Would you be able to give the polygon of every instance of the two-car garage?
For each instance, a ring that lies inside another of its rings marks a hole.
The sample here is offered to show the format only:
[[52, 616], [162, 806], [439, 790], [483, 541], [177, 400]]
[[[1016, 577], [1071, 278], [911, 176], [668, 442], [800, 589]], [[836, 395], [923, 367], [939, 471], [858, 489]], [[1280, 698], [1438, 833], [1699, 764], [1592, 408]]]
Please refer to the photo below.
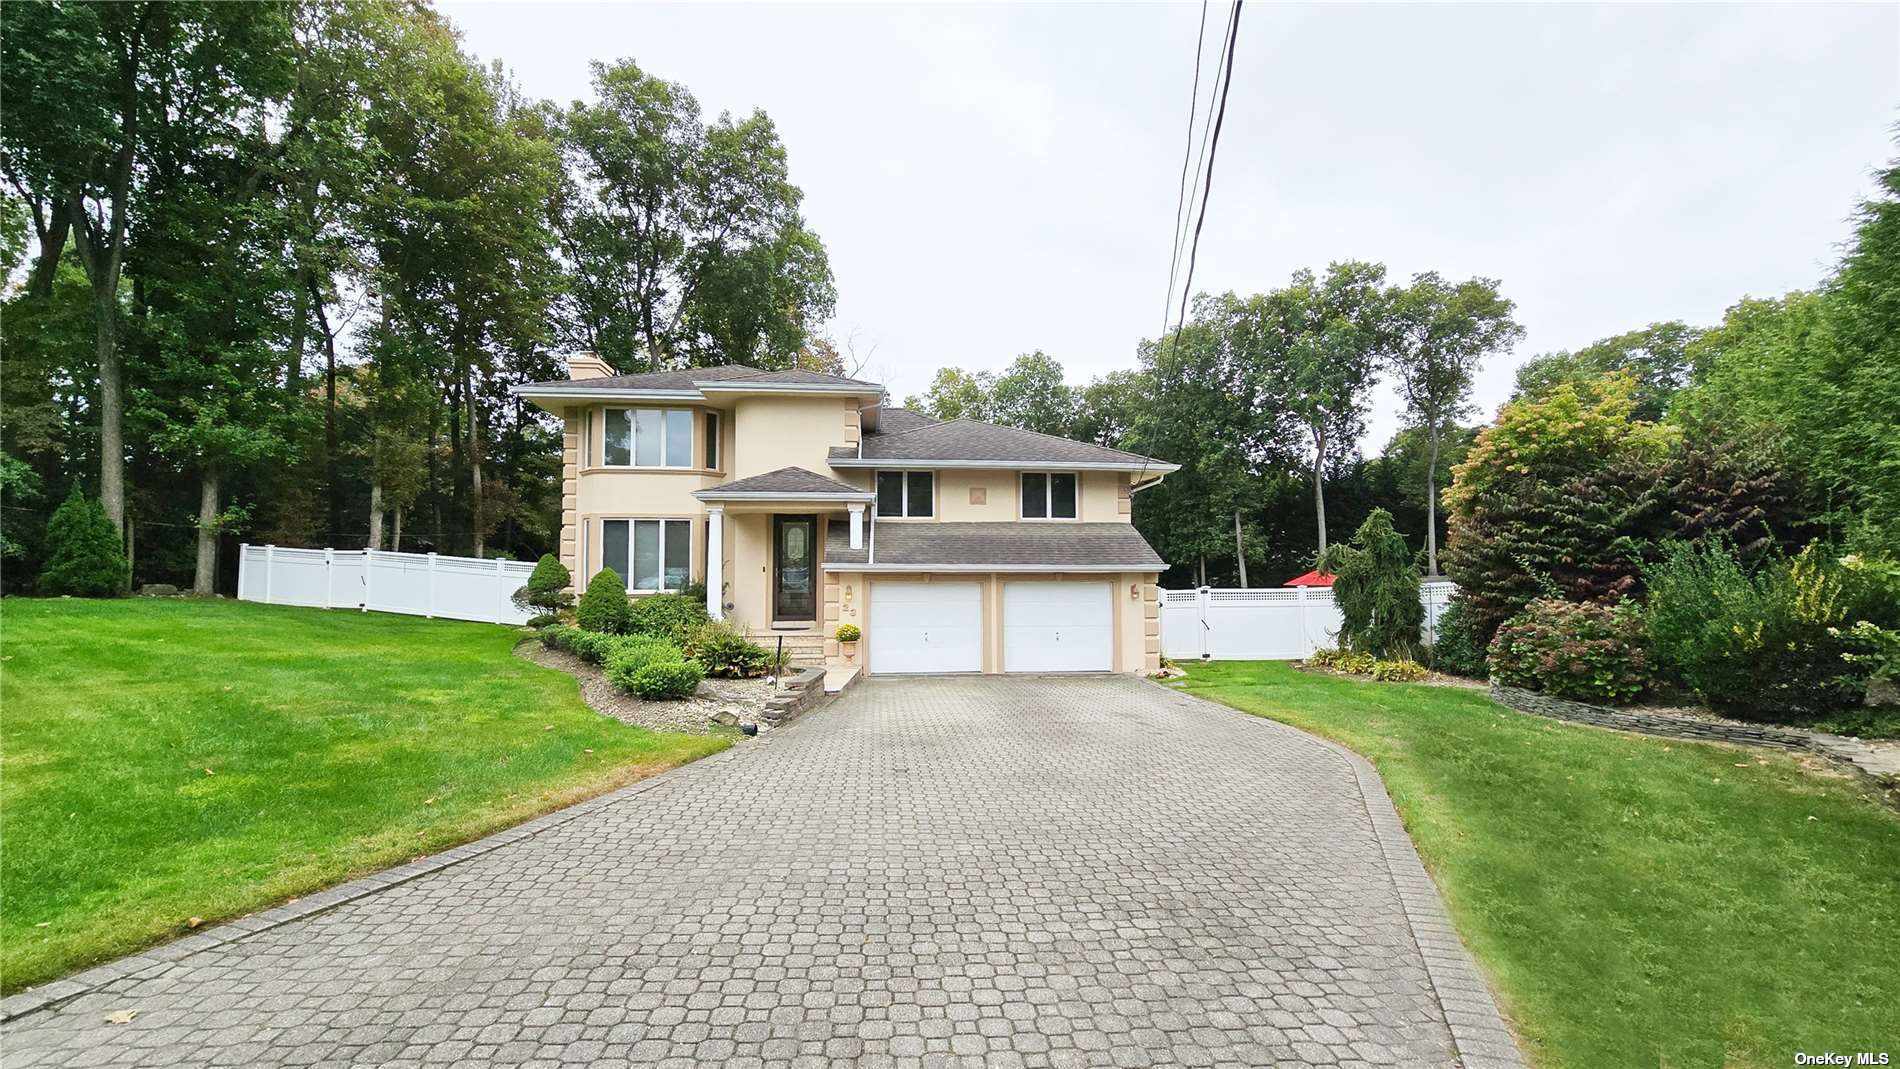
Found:
[[[870, 584], [869, 640], [870, 670], [877, 674], [982, 672], [985, 668], [986, 593], [993, 585], [986, 579], [967, 581], [949, 578], [928, 581], [879, 579]], [[1114, 670], [1115, 619], [1112, 582], [1095, 580], [1015, 580], [1001, 579], [999, 595], [987, 595], [1001, 613], [1000, 672], [1104, 672]]]

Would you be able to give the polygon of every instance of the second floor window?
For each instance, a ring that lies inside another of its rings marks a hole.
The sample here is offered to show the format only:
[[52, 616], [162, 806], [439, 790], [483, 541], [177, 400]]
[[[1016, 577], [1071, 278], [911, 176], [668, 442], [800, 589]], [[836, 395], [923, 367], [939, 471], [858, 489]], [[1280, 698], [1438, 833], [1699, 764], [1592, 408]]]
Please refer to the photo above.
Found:
[[876, 511], [879, 517], [929, 517], [933, 515], [934, 497], [934, 471], [878, 471], [876, 479], [877, 504]]
[[603, 448], [603, 463], [608, 466], [667, 467], [691, 467], [693, 463], [693, 444], [692, 411], [685, 409], [629, 409], [607, 408]]
[[1027, 519], [1073, 519], [1077, 517], [1077, 476], [1073, 473], [1025, 473], [1021, 476], [1022, 504], [1021, 516]]

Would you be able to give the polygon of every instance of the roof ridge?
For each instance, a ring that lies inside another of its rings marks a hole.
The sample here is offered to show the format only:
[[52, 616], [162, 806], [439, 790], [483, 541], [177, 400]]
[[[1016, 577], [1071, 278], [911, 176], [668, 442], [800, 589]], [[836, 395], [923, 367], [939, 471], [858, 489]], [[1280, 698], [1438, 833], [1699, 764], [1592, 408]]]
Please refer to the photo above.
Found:
[[1015, 431], [1070, 444], [1087, 446], [1121, 454], [1141, 461], [1153, 461], [1157, 459], [1116, 447], [1104, 446], [1095, 443], [1020, 427], [999, 424], [967, 417], [959, 417], [957, 421], [968, 422], [997, 429]]

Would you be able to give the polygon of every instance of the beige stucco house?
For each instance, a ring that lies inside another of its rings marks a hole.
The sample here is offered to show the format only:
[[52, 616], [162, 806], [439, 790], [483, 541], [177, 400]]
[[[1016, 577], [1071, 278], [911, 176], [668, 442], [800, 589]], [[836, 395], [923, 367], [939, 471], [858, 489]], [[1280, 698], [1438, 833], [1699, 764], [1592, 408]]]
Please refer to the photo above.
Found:
[[[515, 393], [566, 421], [561, 556], [580, 587], [605, 566], [626, 578], [631, 598], [704, 581], [709, 611], [772, 645], [781, 638], [800, 661], [871, 673], [1142, 671], [1159, 667], [1157, 573], [1166, 566], [1131, 524], [1132, 497], [1177, 467], [1124, 451], [970, 420], [939, 421], [886, 404], [881, 385], [828, 374], [729, 366], [622, 375], [590, 355], [569, 359], [571, 379], [516, 386]], [[842, 624], [855, 624], [864, 635], [854, 651], [834, 638]]]

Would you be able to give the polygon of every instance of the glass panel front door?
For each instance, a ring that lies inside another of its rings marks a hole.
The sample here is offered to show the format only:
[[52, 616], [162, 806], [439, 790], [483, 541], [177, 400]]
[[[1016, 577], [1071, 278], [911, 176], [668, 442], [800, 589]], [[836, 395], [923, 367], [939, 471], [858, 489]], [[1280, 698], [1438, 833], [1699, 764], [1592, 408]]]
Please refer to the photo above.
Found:
[[774, 620], [814, 620], [816, 616], [816, 555], [815, 550], [816, 516], [774, 516]]

